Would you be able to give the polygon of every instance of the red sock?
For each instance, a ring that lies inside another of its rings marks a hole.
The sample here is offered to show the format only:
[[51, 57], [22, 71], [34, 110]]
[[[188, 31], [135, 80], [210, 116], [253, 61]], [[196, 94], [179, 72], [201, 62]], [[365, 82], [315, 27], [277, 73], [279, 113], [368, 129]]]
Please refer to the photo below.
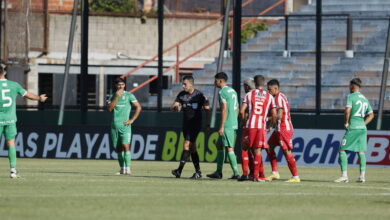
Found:
[[242, 150], [241, 153], [242, 167], [243, 175], [248, 175], [249, 160], [248, 151], [249, 150]]
[[258, 178], [260, 166], [261, 156], [261, 154], [255, 154], [254, 157], [254, 169], [253, 178]]
[[252, 152], [250, 150], [249, 153], [249, 167], [250, 173], [249, 175], [253, 177], [254, 169], [254, 157]]
[[296, 162], [294, 156], [292, 154], [288, 154], [290, 155], [286, 156], [286, 161], [287, 159], [288, 166], [293, 176], [298, 176], [298, 170], [297, 172]]
[[267, 152], [271, 165], [272, 169], [272, 172], [278, 172], [277, 161], [276, 155], [273, 149], [271, 150], [270, 148]]
[[260, 155], [259, 170], [259, 177], [261, 178], [265, 178], [264, 171], [264, 166], [261, 154]]

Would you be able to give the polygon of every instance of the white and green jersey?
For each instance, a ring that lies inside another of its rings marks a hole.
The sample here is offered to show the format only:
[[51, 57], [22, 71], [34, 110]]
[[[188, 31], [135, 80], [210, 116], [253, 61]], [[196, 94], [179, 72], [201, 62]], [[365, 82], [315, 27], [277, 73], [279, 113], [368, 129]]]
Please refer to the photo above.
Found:
[[227, 105], [227, 116], [226, 121], [224, 127], [226, 129], [238, 129], [238, 106], [239, 108], [238, 102], [237, 95], [236, 91], [233, 88], [226, 86], [219, 91], [219, 100], [221, 104], [223, 103]]
[[[124, 91], [117, 101], [115, 106], [112, 112], [113, 116], [112, 123], [113, 126], [118, 127], [123, 126], [123, 122], [124, 122], [130, 119], [129, 118], [131, 110], [131, 103], [133, 102], [137, 102], [137, 100], [135, 96], [131, 93], [127, 91]], [[114, 98], [116, 93], [112, 93], [109, 97], [107, 101], [108, 105]]]
[[350, 107], [351, 109], [349, 121], [349, 129], [366, 129], [366, 126], [364, 122], [364, 117], [373, 112], [372, 108], [369, 102], [365, 96], [359, 92], [355, 92], [348, 95], [347, 99], [347, 103], [346, 107]]
[[16, 114], [16, 98], [18, 94], [24, 97], [27, 93], [27, 91], [21, 87], [19, 83], [5, 79], [0, 79], [0, 96], [1, 94], [0, 103], [0, 126], [3, 125], [11, 124], [16, 123], [17, 119]]

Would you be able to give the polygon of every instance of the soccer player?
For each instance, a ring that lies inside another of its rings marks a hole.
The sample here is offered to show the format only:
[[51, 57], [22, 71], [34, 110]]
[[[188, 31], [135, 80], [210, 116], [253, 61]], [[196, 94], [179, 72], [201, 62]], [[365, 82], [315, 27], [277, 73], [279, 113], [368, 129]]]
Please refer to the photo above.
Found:
[[[246, 122], [249, 116], [247, 112], [246, 112], [242, 119], [242, 124], [241, 124], [243, 127], [241, 144], [242, 148], [241, 152], [242, 170], [243, 171], [242, 176], [237, 180], [240, 181], [246, 181], [251, 180], [248, 174], [248, 170], [250, 170], [250, 173], [253, 177], [253, 157], [252, 153], [249, 148], [249, 137], [248, 130], [249, 129], [245, 128]], [[249, 78], [244, 81], [243, 85], [245, 93], [245, 94], [255, 89], [254, 81], [253, 78]]]
[[227, 85], [228, 76], [224, 72], [220, 72], [215, 75], [215, 84], [218, 88], [222, 88], [219, 92], [219, 98], [221, 109], [221, 117], [220, 126], [218, 131], [219, 137], [217, 144], [217, 169], [214, 173], [206, 175], [210, 178], [222, 179], [222, 175], [223, 165], [226, 157], [225, 150], [226, 149], [231, 167], [233, 171], [233, 176], [229, 179], [238, 179], [239, 177], [237, 165], [237, 160], [234, 151], [236, 131], [238, 128], [238, 102], [237, 95], [236, 91]]
[[359, 78], [355, 78], [350, 81], [350, 93], [347, 98], [347, 104], [345, 110], [345, 116], [344, 125], [346, 132], [342, 140], [341, 146], [339, 152], [339, 161], [341, 169], [342, 174], [340, 178], [337, 179], [333, 182], [348, 182], [347, 169], [347, 165], [348, 161], [347, 156], [345, 151], [357, 152], [359, 160], [360, 166], [360, 176], [356, 182], [363, 183], [365, 182], [366, 159], [365, 154], [367, 150], [367, 130], [366, 125], [372, 121], [374, 117], [374, 113], [370, 104], [366, 97], [360, 92], [360, 90], [362, 83]]
[[17, 121], [16, 110], [16, 98], [18, 94], [28, 99], [43, 102], [45, 102], [47, 98], [45, 94], [41, 94], [40, 96], [35, 95], [23, 89], [19, 83], [12, 81], [6, 79], [7, 67], [2, 62], [0, 65], [0, 89], [1, 93], [0, 106], [0, 135], [4, 135], [7, 148], [8, 146], [8, 153], [10, 169], [10, 178], [19, 178], [20, 176], [16, 168], [16, 164], [17, 156], [16, 158], [15, 138], [17, 134], [16, 121]]
[[290, 107], [287, 99], [285, 95], [279, 91], [279, 87], [280, 89], [279, 81], [275, 79], [271, 79], [267, 84], [268, 92], [274, 97], [277, 110], [277, 124], [275, 129], [268, 141], [269, 147], [267, 150], [268, 157], [269, 157], [272, 169], [272, 174], [265, 179], [268, 181], [281, 178], [278, 172], [277, 160], [276, 155], [274, 150], [276, 146], [280, 146], [282, 149], [292, 176], [293, 177], [285, 182], [300, 182], [300, 178], [299, 178], [295, 159], [292, 153], [293, 146], [292, 143], [292, 138], [294, 130], [291, 120], [290, 111]]
[[[244, 102], [240, 109], [240, 113], [242, 120], [248, 107], [249, 111], [249, 117], [246, 123], [246, 128], [248, 129], [249, 137], [249, 146], [251, 149], [254, 156], [254, 164], [253, 181], [258, 182], [265, 182], [264, 173], [264, 169], [262, 160], [261, 149], [267, 149], [268, 147], [266, 133], [266, 124], [267, 116], [270, 109], [271, 111], [271, 123], [276, 123], [276, 117], [275, 102], [273, 96], [265, 90], [263, 90], [263, 86], [265, 82], [265, 78], [261, 75], [256, 75], [254, 78], [256, 89], [251, 91], [246, 94]], [[262, 175], [259, 178], [259, 173]]]
[[[124, 79], [118, 77], [115, 81], [116, 91], [110, 95], [107, 101], [108, 107], [107, 105], [108, 111], [112, 112], [113, 116], [111, 126], [111, 134], [114, 148], [118, 154], [118, 160], [120, 168], [120, 171], [115, 174], [119, 175], [123, 174], [127, 175], [131, 174], [131, 159], [130, 144], [132, 132], [131, 130], [131, 126], [138, 117], [140, 113], [142, 108], [135, 96], [131, 93], [125, 90], [126, 83]], [[129, 119], [132, 106], [134, 106], [135, 110], [133, 116]]]
[[[194, 78], [191, 76], [185, 76], [182, 81], [182, 85], [183, 89], [177, 96], [172, 106], [173, 111], [178, 111], [183, 110], [183, 132], [185, 140], [183, 146], [183, 150], [179, 166], [176, 170], [172, 170], [172, 174], [177, 178], [180, 178], [183, 169], [190, 156], [191, 156], [195, 168], [195, 172], [190, 179], [198, 179], [202, 177], [199, 162], [199, 156], [195, 145], [196, 139], [201, 129], [202, 125], [202, 109], [206, 110], [206, 119], [209, 120], [209, 102], [202, 92], [194, 88]], [[211, 123], [207, 122], [207, 127], [209, 127]]]

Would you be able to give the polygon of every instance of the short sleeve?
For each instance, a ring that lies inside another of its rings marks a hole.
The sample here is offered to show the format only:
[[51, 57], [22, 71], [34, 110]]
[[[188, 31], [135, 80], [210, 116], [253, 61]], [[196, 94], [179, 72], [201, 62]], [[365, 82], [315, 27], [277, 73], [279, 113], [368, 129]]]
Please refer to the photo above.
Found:
[[182, 103], [181, 98], [180, 100], [181, 93], [181, 91], [176, 97], [175, 102]]
[[201, 96], [202, 104], [202, 106], [209, 106], [210, 104], [209, 105], [209, 100], [207, 98], [203, 93]]
[[280, 109], [283, 108], [284, 101], [283, 103], [282, 98], [282, 97], [283, 96], [279, 95], [275, 98], [274, 99], [274, 100], [276, 108]]
[[274, 97], [271, 95], [269, 95], [270, 99], [270, 109], [275, 108], [277, 108], [277, 105], [276, 105]]
[[138, 102], [138, 101], [134, 95], [135, 94], [129, 93], [129, 98], [130, 102], [134, 103], [132, 102]]
[[352, 101], [350, 95], [348, 95], [347, 98], [347, 102], [346, 107], [352, 108]]
[[22, 96], [24, 96], [28, 93], [27, 92], [19, 83], [16, 83], [16, 85], [17, 93]]
[[219, 96], [220, 103], [222, 103], [226, 104], [227, 102], [225, 94], [222, 92], [221, 93], [220, 91]]
[[366, 103], [368, 103], [368, 107], [366, 111], [366, 115], [370, 114], [374, 111], [373, 110], [369, 102]]

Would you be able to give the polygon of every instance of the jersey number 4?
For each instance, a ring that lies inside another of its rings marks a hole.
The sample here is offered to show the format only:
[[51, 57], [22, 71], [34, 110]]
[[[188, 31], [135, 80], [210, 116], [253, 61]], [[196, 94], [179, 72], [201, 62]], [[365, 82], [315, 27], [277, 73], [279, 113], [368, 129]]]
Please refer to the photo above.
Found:
[[368, 103], [363, 103], [362, 101], [358, 100], [356, 103], [356, 105], [359, 105], [357, 112], [354, 115], [354, 116], [359, 117], [363, 117], [363, 118], [365, 117], [365, 113], [368, 107]]
[[2, 106], [3, 107], [8, 107], [12, 105], [12, 100], [10, 96], [6, 96], [8, 95], [6, 94], [10, 92], [10, 89], [3, 89], [1, 93], [1, 98], [4, 102]]

